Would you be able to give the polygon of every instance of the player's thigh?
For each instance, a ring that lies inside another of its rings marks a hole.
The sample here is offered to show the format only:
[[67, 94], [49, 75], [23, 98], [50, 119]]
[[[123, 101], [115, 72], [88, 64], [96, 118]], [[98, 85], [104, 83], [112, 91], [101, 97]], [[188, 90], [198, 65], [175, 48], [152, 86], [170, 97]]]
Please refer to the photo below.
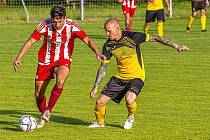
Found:
[[125, 6], [127, 5], [122, 5], [122, 9], [124, 14], [126, 15], [126, 13], [129, 13], [129, 7]]
[[132, 17], [133, 17], [135, 13], [136, 8], [130, 8], [129, 13], [131, 18]]
[[146, 13], [145, 23], [147, 23], [154, 22], [156, 17], [156, 11], [147, 10]]
[[201, 11], [206, 9], [206, 1], [201, 1], [199, 4], [199, 10]]
[[200, 10], [201, 10], [201, 3], [198, 1], [192, 1], [192, 12], [196, 12]]
[[126, 92], [127, 91], [125, 95], [125, 99], [128, 104], [132, 104], [136, 99], [144, 85], [144, 83], [141, 79], [137, 78], [133, 79], [128, 83], [128, 84], [126, 88]]
[[53, 65], [52, 64], [48, 65], [40, 65], [39, 63], [37, 70], [35, 80], [38, 81], [44, 81], [48, 79], [53, 79], [54, 78], [53, 71]]
[[161, 10], [157, 10], [156, 15], [157, 13], [157, 20], [160, 21], [165, 22], [165, 18], [164, 9], [159, 9]]
[[120, 79], [114, 76], [112, 77], [111, 78], [104, 88], [101, 93], [102, 94], [106, 96], [111, 98], [114, 102], [119, 103], [120, 103], [122, 99], [125, 95], [126, 92], [125, 89], [129, 81], [127, 80]]
[[64, 83], [69, 73], [69, 68], [67, 66], [63, 65], [62, 66], [56, 67], [55, 67], [54, 71], [55, 69], [56, 77], [56, 82], [60, 82], [62, 85]]

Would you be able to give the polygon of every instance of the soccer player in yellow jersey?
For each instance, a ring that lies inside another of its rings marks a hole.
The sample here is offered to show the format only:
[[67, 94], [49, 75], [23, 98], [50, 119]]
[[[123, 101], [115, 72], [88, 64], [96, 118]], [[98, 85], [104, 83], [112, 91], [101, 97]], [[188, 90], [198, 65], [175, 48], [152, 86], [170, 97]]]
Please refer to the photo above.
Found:
[[[148, 0], [146, 14], [146, 16], [144, 28], [144, 32], [147, 33], [151, 24], [151, 22], [155, 22], [155, 21], [157, 17], [158, 34], [159, 36], [163, 36], [164, 33], [163, 28], [163, 22], [165, 22], [165, 18], [164, 11], [163, 1], [161, 0]], [[169, 3], [169, 1], [167, 0], [165, 0], [167, 7], [167, 11], [170, 12]]]
[[186, 28], [186, 32], [189, 32], [192, 24], [194, 20], [194, 19], [197, 15], [197, 12], [200, 11], [201, 15], [201, 20], [202, 32], [206, 32], [206, 10], [209, 5], [209, 1], [207, 0], [192, 0], [192, 14], [189, 18], [189, 21]]
[[125, 129], [131, 129], [134, 121], [134, 114], [137, 108], [136, 99], [144, 85], [145, 73], [143, 60], [140, 49], [140, 44], [144, 42], [152, 41], [156, 41], [163, 44], [167, 45], [175, 49], [179, 52], [183, 51], [187, 51], [190, 49], [186, 46], [176, 44], [169, 40], [165, 38], [155, 35], [151, 35], [139, 32], [134, 32], [122, 31], [118, 20], [114, 19], [109, 19], [105, 22], [104, 26], [108, 39], [104, 45], [103, 48], [102, 54], [106, 56], [106, 57], [102, 62], [97, 74], [96, 78], [95, 83], [90, 93], [90, 98], [94, 98], [97, 92], [97, 88], [105, 75], [108, 63], [111, 57], [114, 56], [117, 62], [117, 70], [116, 75], [113, 76], [105, 86], [96, 102], [95, 108], [94, 112], [95, 112], [97, 122], [90, 125], [87, 127], [93, 128], [100, 127], [104, 127], [105, 115], [106, 109], [105, 111], [105, 106], [111, 99], [118, 104], [125, 96], [126, 105], [128, 110], [128, 114], [124, 126]]

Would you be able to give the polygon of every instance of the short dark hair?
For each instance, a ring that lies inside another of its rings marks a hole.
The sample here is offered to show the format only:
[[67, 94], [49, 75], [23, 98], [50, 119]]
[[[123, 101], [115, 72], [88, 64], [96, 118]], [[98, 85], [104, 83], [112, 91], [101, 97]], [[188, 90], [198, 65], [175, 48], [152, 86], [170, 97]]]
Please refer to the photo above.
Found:
[[64, 7], [62, 6], [54, 6], [51, 10], [50, 14], [51, 18], [54, 18], [58, 16], [61, 17], [65, 17], [66, 15], [66, 11]]

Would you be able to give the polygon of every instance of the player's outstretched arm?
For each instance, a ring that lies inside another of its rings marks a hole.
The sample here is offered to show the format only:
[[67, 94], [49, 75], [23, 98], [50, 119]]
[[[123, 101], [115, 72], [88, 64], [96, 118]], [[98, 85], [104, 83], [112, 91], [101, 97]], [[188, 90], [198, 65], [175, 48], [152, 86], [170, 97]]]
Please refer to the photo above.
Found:
[[105, 56], [101, 54], [98, 50], [98, 49], [92, 39], [88, 37], [84, 37], [86, 38], [83, 38], [83, 42], [85, 42], [91, 49], [96, 55], [96, 57], [100, 62], [100, 60], [104, 60], [105, 58]]
[[163, 37], [161, 37], [157, 35], [150, 35], [150, 40], [149, 41], [151, 42], [156, 41], [160, 43], [171, 47], [175, 49], [179, 52], [185, 51], [189, 51], [190, 50], [187, 46], [183, 45], [179, 45], [168, 39]]
[[27, 53], [32, 44], [33, 44], [38, 40], [33, 39], [35, 38], [30, 37], [23, 46], [20, 51], [15, 60], [13, 64], [14, 69], [16, 72], [18, 68], [19, 69], [21, 66], [21, 60], [23, 56]]
[[102, 62], [100, 67], [99, 68], [98, 72], [97, 73], [96, 79], [93, 87], [90, 93], [90, 98], [94, 98], [97, 92], [97, 89], [99, 85], [103, 79], [106, 73], [107, 67], [108, 64], [103, 62]]
[[123, 0], [118, 0], [118, 3], [122, 4], [123, 2]]
[[165, 0], [165, 2], [167, 6], [167, 12], [169, 15], [170, 11], [170, 4], [169, 0]]
[[209, 7], [209, 0], [206, 0], [206, 7]]

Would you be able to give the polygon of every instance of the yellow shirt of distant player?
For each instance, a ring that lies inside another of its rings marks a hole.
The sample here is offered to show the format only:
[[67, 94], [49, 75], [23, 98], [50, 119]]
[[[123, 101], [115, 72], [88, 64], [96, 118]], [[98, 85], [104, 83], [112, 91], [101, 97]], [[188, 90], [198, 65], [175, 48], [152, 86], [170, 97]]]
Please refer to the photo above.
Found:
[[164, 9], [163, 2], [162, 0], [148, 0], [147, 6], [147, 10], [157, 10]]

